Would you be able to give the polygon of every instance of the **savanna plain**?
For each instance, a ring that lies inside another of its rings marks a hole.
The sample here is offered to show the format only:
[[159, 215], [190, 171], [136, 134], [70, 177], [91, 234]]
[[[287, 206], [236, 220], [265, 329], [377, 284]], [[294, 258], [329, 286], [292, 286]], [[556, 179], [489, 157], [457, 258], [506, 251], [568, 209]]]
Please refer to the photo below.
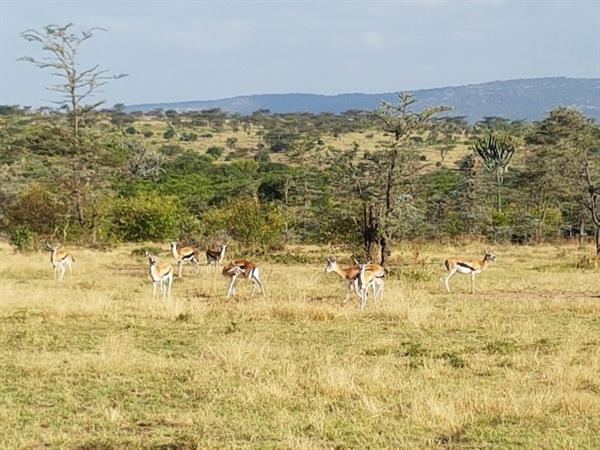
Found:
[[[356, 295], [344, 304], [345, 284], [337, 274], [323, 272], [331, 249], [295, 248], [303, 263], [273, 257], [256, 260], [267, 293], [249, 298], [250, 283], [239, 281], [236, 298], [225, 298], [229, 281], [221, 275], [185, 265], [182, 279], [175, 276], [171, 299], [153, 298], [147, 260], [137, 245], [124, 245], [108, 251], [73, 248], [74, 272], [55, 282], [48, 252], [21, 254], [0, 243], [0, 449], [46, 449], [343, 448], [600, 448], [600, 273], [596, 264], [578, 267], [578, 262], [592, 251], [572, 245], [494, 246], [497, 261], [476, 277], [476, 294], [470, 294], [470, 277], [457, 274], [450, 280], [451, 294], [443, 286], [445, 256], [481, 257], [482, 244], [438, 245], [400, 245], [395, 248], [383, 300], [370, 300], [362, 313]], [[160, 262], [175, 263], [166, 245], [158, 244]], [[337, 253], [339, 263], [351, 263], [347, 254]]]

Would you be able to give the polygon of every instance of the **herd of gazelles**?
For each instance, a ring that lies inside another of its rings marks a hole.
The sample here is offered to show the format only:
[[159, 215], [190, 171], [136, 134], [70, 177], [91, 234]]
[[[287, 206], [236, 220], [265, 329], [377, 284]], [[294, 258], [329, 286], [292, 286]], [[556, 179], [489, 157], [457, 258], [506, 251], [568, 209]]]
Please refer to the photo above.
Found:
[[[365, 308], [370, 287], [375, 300], [383, 298], [384, 288], [384, 278], [387, 270], [377, 264], [368, 263], [362, 264], [355, 260], [355, 265], [347, 267], [340, 267], [334, 258], [327, 258], [326, 273], [335, 272], [345, 280], [347, 285], [347, 293], [344, 303], [348, 301], [353, 290], [361, 300], [361, 311]], [[227, 298], [235, 294], [235, 284], [238, 279], [248, 279], [252, 284], [251, 296], [253, 296], [257, 283], [260, 287], [262, 294], [266, 294], [259, 276], [259, 269], [253, 261], [243, 260], [234, 260], [223, 267], [221, 271], [222, 275], [231, 279], [227, 293]], [[456, 273], [465, 274], [471, 274], [471, 293], [475, 292], [475, 275], [485, 270], [491, 261], [496, 261], [496, 257], [490, 252], [486, 250], [482, 260], [457, 258], [448, 258], [445, 262], [445, 266], [448, 272], [444, 280], [447, 291], [450, 292], [449, 281], [450, 277]], [[170, 297], [174, 270], [171, 264], [159, 264], [157, 256], [146, 251], [149, 262], [149, 269], [150, 277], [153, 283], [153, 298], [155, 298], [158, 286], [163, 295], [163, 300]], [[182, 247], [176, 242], [170, 241], [170, 247], [178, 267], [178, 277], [182, 277], [183, 264], [187, 262], [193, 265], [197, 273], [200, 256], [200, 251], [193, 247]], [[51, 260], [54, 270], [54, 278], [62, 281], [67, 266], [71, 274], [74, 260], [72, 253], [57, 246], [51, 246]], [[223, 244], [217, 249], [210, 248], [205, 251], [207, 273], [213, 264], [218, 272], [224, 258], [227, 244]]]

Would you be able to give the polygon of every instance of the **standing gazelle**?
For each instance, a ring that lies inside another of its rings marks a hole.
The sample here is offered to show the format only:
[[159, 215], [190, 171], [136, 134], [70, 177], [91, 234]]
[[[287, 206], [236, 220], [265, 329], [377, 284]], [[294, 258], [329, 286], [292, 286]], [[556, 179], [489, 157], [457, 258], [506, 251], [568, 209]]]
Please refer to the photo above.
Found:
[[209, 273], [210, 266], [214, 263], [217, 272], [220, 268], [220, 265], [224, 258], [226, 249], [229, 244], [220, 244], [218, 250], [209, 248], [206, 251], [206, 257], [207, 263], [206, 268]]
[[50, 246], [51, 254], [51, 258], [50, 260], [54, 270], [54, 279], [62, 280], [64, 276], [66, 270], [65, 265], [69, 267], [70, 274], [74, 273], [73, 272], [72, 265], [75, 261], [72, 253], [64, 249], [60, 249], [60, 245]]
[[253, 296], [257, 282], [260, 287], [263, 295], [265, 294], [264, 288], [259, 276], [259, 268], [252, 262], [245, 260], [236, 260], [228, 264], [223, 268], [222, 275], [232, 279], [228, 289], [227, 298], [235, 294], [235, 283], [238, 278], [245, 278], [252, 282], [252, 290], [250, 296]]
[[159, 264], [156, 256], [147, 252], [146, 252], [149, 262], [149, 271], [153, 284], [153, 299], [155, 298], [157, 285], [158, 284], [163, 295], [163, 301], [168, 297], [170, 298], [173, 279], [173, 267], [169, 264]]
[[375, 299], [376, 299], [375, 287], [376, 279], [375, 272], [369, 269], [369, 266], [372, 266], [371, 262], [364, 264], [360, 264], [356, 259], [355, 261], [358, 267], [359, 273], [356, 279], [356, 283], [355, 288], [361, 299], [361, 312], [365, 308], [367, 300], [369, 286], [372, 286]]
[[190, 262], [195, 268], [198, 274], [198, 266], [200, 251], [193, 247], [179, 247], [178, 243], [174, 241], [169, 242], [174, 258], [176, 259], [178, 267], [178, 275], [180, 279], [182, 276], [183, 264], [186, 262]]
[[[357, 288], [358, 284], [359, 266], [358, 265], [343, 268], [338, 265], [337, 261], [333, 258], [327, 258], [327, 265], [325, 269], [325, 273], [334, 272], [341, 276], [347, 283], [347, 294], [344, 303], [349, 300], [353, 288], [360, 298], [360, 294]], [[383, 298], [385, 269], [381, 266], [376, 264], [368, 264], [366, 269], [374, 273], [375, 278], [372, 286], [374, 298]]]
[[444, 280], [447, 291], [450, 292], [449, 281], [450, 277], [457, 272], [461, 274], [471, 274], [471, 292], [475, 293], [475, 275], [486, 269], [490, 261], [496, 261], [496, 257], [491, 252], [484, 250], [485, 254], [483, 260], [479, 261], [474, 259], [450, 258], [445, 261], [445, 265], [448, 271], [448, 274]]

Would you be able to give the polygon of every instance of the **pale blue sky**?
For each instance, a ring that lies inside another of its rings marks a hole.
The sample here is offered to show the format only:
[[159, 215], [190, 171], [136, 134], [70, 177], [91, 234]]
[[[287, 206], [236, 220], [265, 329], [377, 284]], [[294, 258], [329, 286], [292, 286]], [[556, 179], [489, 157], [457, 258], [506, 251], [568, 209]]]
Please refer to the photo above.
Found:
[[131, 104], [219, 99], [242, 95], [277, 93], [309, 93], [324, 94], [393, 92], [481, 83], [488, 81], [555, 76], [600, 78], [600, 0], [532, 1], [503, 0], [457, 1], [392, 1], [241, 1], [186, 1], [0, 0], [0, 104], [50, 107], [57, 94], [45, 89], [57, 80], [49, 72], [17, 59], [22, 56], [45, 57], [39, 45], [25, 41], [19, 34], [27, 29], [41, 30], [44, 25], [74, 23], [76, 32], [98, 26], [108, 31], [98, 33], [81, 47], [82, 69], [97, 64], [114, 74], [127, 73], [129, 77], [110, 82], [96, 98], [111, 106], [117, 103]]

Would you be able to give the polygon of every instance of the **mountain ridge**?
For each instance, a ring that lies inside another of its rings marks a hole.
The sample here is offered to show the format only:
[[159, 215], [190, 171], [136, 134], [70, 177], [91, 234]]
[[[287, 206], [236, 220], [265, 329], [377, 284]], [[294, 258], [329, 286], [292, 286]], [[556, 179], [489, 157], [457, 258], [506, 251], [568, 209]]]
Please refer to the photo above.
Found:
[[[413, 94], [417, 100], [415, 104], [417, 111], [429, 106], [447, 105], [455, 108], [449, 115], [456, 116], [464, 116], [469, 122], [473, 123], [487, 117], [503, 117], [510, 120], [538, 121], [544, 118], [550, 110], [560, 106], [571, 107], [579, 110], [588, 117], [600, 122], [600, 78], [543, 77], [545, 78], [525, 78], [464, 85], [403, 91]], [[258, 110], [268, 110], [272, 113], [330, 113], [339, 114], [349, 110], [375, 110], [381, 102], [397, 103], [400, 91], [376, 94], [346, 93], [329, 95], [304, 93], [272, 94], [253, 94], [213, 100], [198, 100], [178, 102], [148, 103], [126, 106], [125, 111], [130, 112], [138, 111], [147, 112], [157, 109], [170, 110], [181, 112], [219, 108], [231, 114], [235, 113], [249, 115]]]

